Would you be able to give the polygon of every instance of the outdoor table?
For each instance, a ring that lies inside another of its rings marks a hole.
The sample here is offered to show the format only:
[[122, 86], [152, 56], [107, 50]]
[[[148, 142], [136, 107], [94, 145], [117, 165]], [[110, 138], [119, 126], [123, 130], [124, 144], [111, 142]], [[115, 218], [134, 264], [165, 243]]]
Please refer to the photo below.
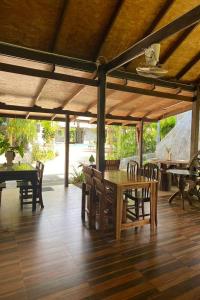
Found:
[[[146, 224], [150, 224], [150, 228], [153, 233], [156, 229], [157, 223], [157, 186], [158, 182], [139, 175], [130, 175], [125, 171], [119, 170], [114, 171], [104, 171], [104, 180], [106, 185], [112, 188], [114, 193], [115, 223], [115, 237], [118, 241], [120, 239], [121, 231], [128, 228], [133, 227], [137, 227], [142, 226]], [[123, 196], [123, 192], [129, 189], [137, 189], [140, 188], [150, 188], [150, 192], [151, 196], [150, 201], [150, 217], [147, 219], [139, 220], [134, 222], [128, 223], [122, 223]]]
[[175, 183], [175, 178], [172, 179], [172, 181], [170, 176], [169, 178], [169, 174], [166, 172], [170, 167], [174, 166], [176, 168], [185, 168], [188, 166], [189, 162], [188, 160], [171, 160], [157, 159], [153, 159], [149, 162], [159, 165], [160, 171], [160, 185], [159, 187], [161, 191], [170, 191], [171, 187], [171, 181], [173, 186]]
[[33, 167], [29, 164], [23, 163], [19, 164], [13, 164], [12, 166], [8, 166], [5, 164], [0, 164], [0, 182], [16, 180], [22, 180], [31, 181], [33, 189], [33, 197], [32, 210], [35, 211], [36, 209], [36, 205], [37, 185], [37, 169]]
[[[168, 173], [175, 175], [177, 175], [178, 179], [178, 191], [173, 194], [168, 200], [170, 204], [171, 204], [174, 198], [179, 195], [180, 196], [182, 200], [182, 205], [184, 210], [184, 198], [185, 200], [184, 193], [186, 184], [185, 180], [188, 176], [194, 180], [195, 180], [195, 178], [199, 176], [197, 173], [189, 171], [190, 170], [178, 169], [168, 169], [167, 172]], [[187, 200], [188, 200], [190, 205], [191, 205], [191, 201], [187, 196]]]

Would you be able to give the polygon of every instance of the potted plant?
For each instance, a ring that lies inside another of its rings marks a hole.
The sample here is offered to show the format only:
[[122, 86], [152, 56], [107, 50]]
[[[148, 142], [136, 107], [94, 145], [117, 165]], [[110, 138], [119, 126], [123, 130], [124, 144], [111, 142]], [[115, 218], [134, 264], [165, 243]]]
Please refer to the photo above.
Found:
[[4, 152], [7, 161], [7, 165], [10, 166], [11, 166], [17, 152], [22, 158], [24, 155], [24, 148], [22, 144], [17, 146], [12, 146], [8, 140], [8, 139], [4, 138], [6, 139], [1, 140], [0, 143], [0, 154], [1, 156]]
[[89, 158], [89, 161], [91, 165], [94, 164], [95, 160], [94, 156], [92, 154]]

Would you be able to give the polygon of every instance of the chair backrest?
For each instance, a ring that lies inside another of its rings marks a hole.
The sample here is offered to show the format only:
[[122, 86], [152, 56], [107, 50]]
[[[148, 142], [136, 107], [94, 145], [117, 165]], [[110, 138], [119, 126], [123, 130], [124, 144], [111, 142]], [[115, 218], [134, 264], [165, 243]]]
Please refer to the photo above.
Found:
[[83, 166], [83, 173], [86, 186], [87, 185], [93, 186], [93, 168], [87, 166]]
[[93, 169], [93, 176], [97, 178], [102, 181], [103, 179], [103, 173], [98, 170], [94, 168]]
[[105, 160], [105, 170], [119, 170], [120, 162], [120, 160]]
[[[159, 168], [156, 164], [150, 163], [146, 163], [143, 168], [143, 172], [142, 172], [144, 177], [146, 177], [151, 180], [158, 180], [159, 178]], [[150, 197], [150, 187], [142, 189], [142, 195], [145, 199], [149, 199]]]
[[191, 159], [189, 163], [189, 170], [192, 172], [200, 172], [200, 151], [198, 151]]
[[158, 180], [159, 176], [159, 168], [156, 164], [150, 163], [148, 163], [144, 165], [143, 170], [143, 175], [148, 178], [150, 179], [157, 180]]
[[127, 173], [131, 175], [137, 175], [139, 172], [139, 165], [137, 161], [131, 160], [130, 160], [127, 165]]
[[42, 185], [43, 175], [44, 169], [44, 165], [41, 161], [37, 161], [36, 163], [36, 167], [38, 174], [38, 181], [39, 185]]

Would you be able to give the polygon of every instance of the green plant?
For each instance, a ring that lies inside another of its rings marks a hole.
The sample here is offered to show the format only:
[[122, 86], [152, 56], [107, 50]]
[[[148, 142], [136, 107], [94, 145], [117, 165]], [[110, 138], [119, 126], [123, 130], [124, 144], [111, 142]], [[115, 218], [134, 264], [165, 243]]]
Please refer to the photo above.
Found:
[[81, 168], [81, 171], [78, 166], [78, 169], [76, 169], [73, 165], [73, 172], [69, 174], [72, 175], [70, 182], [71, 183], [73, 184], [82, 183], [84, 179], [84, 176]]
[[93, 155], [92, 154], [89, 158], [90, 165], [91, 163], [92, 165], [95, 161], [95, 159]]
[[58, 128], [58, 126], [55, 122], [47, 121], [42, 121], [41, 123], [43, 128], [42, 131], [42, 136], [45, 142], [45, 144], [50, 144], [53, 140], [55, 138], [56, 132]]
[[51, 160], [55, 158], [56, 155], [54, 151], [50, 149], [41, 149], [39, 145], [37, 144], [36, 143], [33, 147], [32, 152], [32, 160], [35, 161], [40, 160], [38, 161], [46, 162], [47, 160]]
[[5, 138], [0, 140], [0, 155], [2, 155], [2, 154], [7, 152], [8, 151], [12, 151], [16, 153], [19, 153], [22, 158], [24, 155], [24, 148], [22, 144], [14, 146], [11, 146], [10, 141], [9, 143], [8, 139]]

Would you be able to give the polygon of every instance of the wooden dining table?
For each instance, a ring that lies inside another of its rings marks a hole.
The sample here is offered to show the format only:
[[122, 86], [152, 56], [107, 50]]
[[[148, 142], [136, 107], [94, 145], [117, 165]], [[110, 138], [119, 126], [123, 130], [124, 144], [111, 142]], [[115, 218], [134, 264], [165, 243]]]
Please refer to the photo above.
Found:
[[[155, 232], [157, 225], [157, 200], [158, 182], [155, 180], [151, 180], [143, 176], [137, 175], [129, 175], [126, 171], [122, 170], [115, 171], [104, 171], [104, 180], [106, 185], [110, 187], [113, 191], [114, 195], [115, 223], [115, 236], [116, 240], [119, 240], [121, 236], [121, 231], [127, 229], [131, 227], [136, 227], [143, 226], [146, 224], [150, 224], [151, 232]], [[141, 220], [137, 220], [132, 222], [124, 223], [122, 221], [123, 199], [123, 193], [128, 189], [138, 189], [141, 188], [150, 188], [150, 216], [147, 218]]]
[[36, 209], [36, 204], [37, 184], [37, 179], [38, 181], [37, 172], [38, 172], [36, 168], [35, 168], [29, 164], [25, 163], [17, 164], [17, 163], [10, 166], [8, 166], [5, 164], [0, 164], [0, 182], [8, 181], [21, 180], [31, 181], [33, 189], [33, 198], [32, 210], [35, 211]]

